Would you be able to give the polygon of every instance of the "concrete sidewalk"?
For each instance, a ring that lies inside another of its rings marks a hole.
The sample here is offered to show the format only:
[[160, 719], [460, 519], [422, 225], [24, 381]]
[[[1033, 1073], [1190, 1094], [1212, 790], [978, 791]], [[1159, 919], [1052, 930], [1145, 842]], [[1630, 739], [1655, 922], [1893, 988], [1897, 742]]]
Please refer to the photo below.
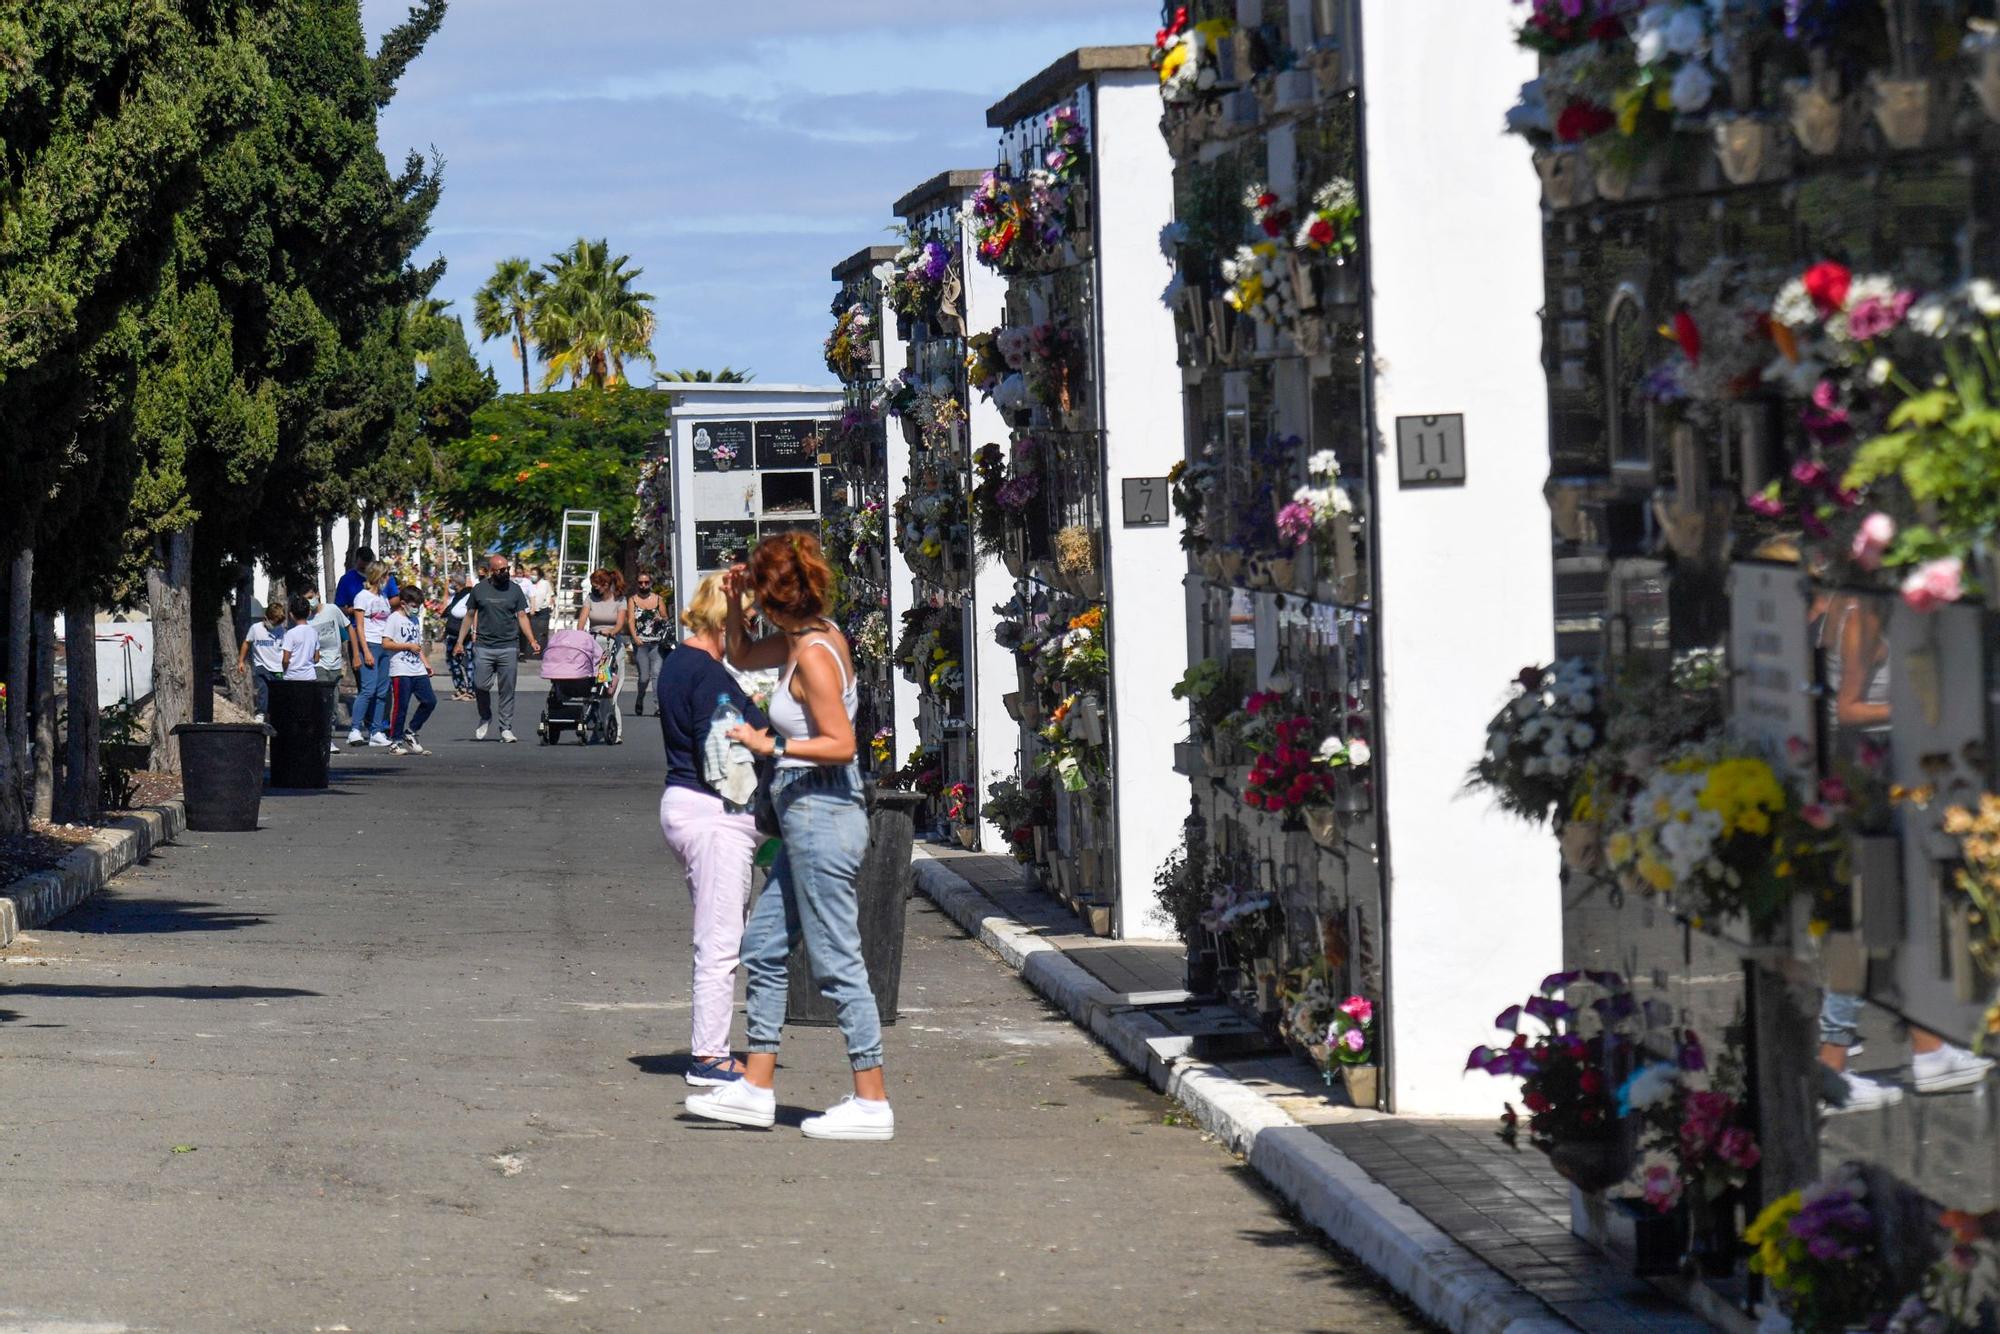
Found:
[[1711, 1326], [1570, 1233], [1570, 1190], [1539, 1154], [1508, 1152], [1493, 1136], [1493, 1122], [1407, 1120], [1351, 1108], [1306, 1061], [1289, 1055], [1230, 1056], [1234, 1037], [1251, 1028], [1222, 1005], [1191, 1003], [1181, 984], [1181, 946], [1121, 944], [1086, 935], [1063, 905], [1028, 887], [1012, 859], [929, 847], [918, 852], [917, 888], [1158, 1089], [1179, 1099], [1303, 1216], [1439, 1323], [1455, 1330], [1537, 1334], [1547, 1331], [1699, 1331]]

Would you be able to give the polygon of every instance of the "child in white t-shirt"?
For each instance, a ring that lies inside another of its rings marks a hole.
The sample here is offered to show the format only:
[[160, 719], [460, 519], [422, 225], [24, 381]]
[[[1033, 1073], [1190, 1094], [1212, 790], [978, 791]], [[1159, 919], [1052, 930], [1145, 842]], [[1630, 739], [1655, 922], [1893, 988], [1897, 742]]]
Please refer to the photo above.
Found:
[[295, 594], [287, 601], [292, 623], [281, 639], [282, 677], [287, 682], [318, 683], [317, 665], [321, 647], [318, 630], [310, 623], [313, 607], [303, 594]]
[[383, 640], [387, 623], [393, 609], [389, 599], [381, 591], [388, 576], [388, 566], [377, 560], [369, 564], [363, 573], [365, 588], [355, 595], [350, 608], [358, 641], [357, 692], [353, 710], [353, 725], [348, 738], [349, 745], [390, 746], [392, 739], [387, 733], [389, 685], [386, 661], [378, 650]]
[[263, 619], [252, 625], [239, 650], [238, 671], [250, 664], [254, 689], [255, 721], [262, 723], [268, 711], [268, 686], [270, 681], [281, 678], [283, 670], [282, 642], [285, 631], [285, 608], [278, 603], [265, 606]]
[[400, 590], [397, 609], [387, 619], [379, 647], [388, 654], [389, 712], [388, 723], [389, 735], [395, 738], [391, 750], [398, 754], [430, 754], [420, 743], [419, 732], [438, 703], [430, 681], [430, 669], [424, 658], [421, 622], [423, 594], [415, 585], [404, 585]]

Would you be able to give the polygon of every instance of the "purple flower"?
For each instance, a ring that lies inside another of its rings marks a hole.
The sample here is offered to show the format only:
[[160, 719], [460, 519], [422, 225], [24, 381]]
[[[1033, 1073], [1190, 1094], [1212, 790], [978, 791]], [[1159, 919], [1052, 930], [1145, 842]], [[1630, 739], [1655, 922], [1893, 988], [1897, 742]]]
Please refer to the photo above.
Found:
[[1682, 1070], [1689, 1072], [1701, 1072], [1706, 1070], [1707, 1066], [1704, 1049], [1698, 1037], [1692, 1030], [1687, 1030], [1679, 1052], [1679, 1063]]
[[1559, 1000], [1540, 996], [1529, 998], [1524, 1008], [1526, 1014], [1551, 1025], [1574, 1018], [1578, 1012], [1575, 1007]]
[[1790, 471], [1793, 480], [1803, 486], [1816, 488], [1828, 478], [1830, 472], [1823, 463], [1811, 458], [1801, 458], [1794, 463]]

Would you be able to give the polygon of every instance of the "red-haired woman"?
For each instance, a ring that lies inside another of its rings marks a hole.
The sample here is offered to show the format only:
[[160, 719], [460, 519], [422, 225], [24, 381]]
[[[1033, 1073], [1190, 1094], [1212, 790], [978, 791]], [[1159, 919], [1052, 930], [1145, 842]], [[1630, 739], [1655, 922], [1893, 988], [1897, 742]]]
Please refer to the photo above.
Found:
[[[755, 752], [778, 760], [770, 791], [783, 830], [783, 850], [748, 921], [741, 946], [747, 982], [744, 1078], [687, 1099], [687, 1110], [705, 1118], [767, 1128], [776, 1115], [773, 1083], [788, 990], [787, 958], [801, 939], [822, 995], [834, 1002], [853, 1073], [854, 1095], [801, 1125], [809, 1138], [888, 1141], [895, 1125], [883, 1082], [881, 1025], [861, 952], [856, 883], [868, 841], [868, 820], [855, 763], [855, 676], [851, 651], [840, 629], [827, 617], [833, 576], [813, 535], [793, 532], [764, 539], [748, 564], [729, 571], [727, 641], [730, 662], [742, 670], [784, 668], [767, 710], [776, 733], [742, 725], [730, 734]], [[745, 625], [740, 592], [754, 593], [760, 613], [778, 632], [753, 641]]]

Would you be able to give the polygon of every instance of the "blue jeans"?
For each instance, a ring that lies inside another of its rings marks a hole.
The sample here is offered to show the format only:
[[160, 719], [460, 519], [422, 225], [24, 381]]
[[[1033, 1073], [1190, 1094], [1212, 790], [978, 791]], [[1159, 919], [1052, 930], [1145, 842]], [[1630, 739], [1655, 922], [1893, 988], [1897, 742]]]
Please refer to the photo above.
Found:
[[1858, 1039], [1858, 1027], [1864, 1003], [1861, 996], [1826, 990], [1823, 995], [1819, 1018], [1820, 1042], [1824, 1045], [1852, 1047]]
[[862, 1071], [882, 1066], [882, 1041], [879, 1016], [861, 951], [856, 880], [868, 845], [868, 819], [857, 770], [851, 766], [779, 770], [772, 781], [772, 796], [783, 832], [783, 849], [749, 918], [742, 941], [742, 962], [746, 975], [746, 1051], [776, 1054], [787, 1003], [789, 954], [801, 938], [820, 993], [834, 1004], [853, 1070]]
[[374, 665], [364, 663], [356, 667], [357, 691], [352, 711], [352, 727], [365, 735], [383, 730], [386, 725], [388, 710], [387, 656], [370, 645], [370, 651], [374, 653]]

